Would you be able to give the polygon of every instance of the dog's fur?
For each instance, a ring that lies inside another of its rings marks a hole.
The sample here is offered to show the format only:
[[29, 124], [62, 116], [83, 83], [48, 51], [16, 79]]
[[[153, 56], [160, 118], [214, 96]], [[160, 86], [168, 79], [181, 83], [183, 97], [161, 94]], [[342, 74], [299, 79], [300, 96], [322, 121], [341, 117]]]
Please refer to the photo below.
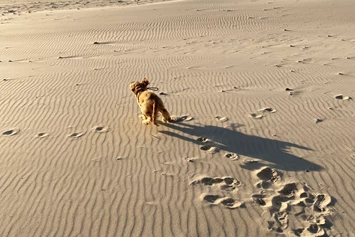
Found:
[[158, 112], [162, 113], [163, 117], [162, 122], [171, 122], [171, 118], [167, 110], [166, 110], [162, 101], [156, 94], [152, 92], [147, 90], [147, 86], [149, 85], [149, 81], [145, 78], [141, 81], [143, 82], [135, 81], [130, 83], [130, 88], [131, 92], [135, 95], [142, 114], [140, 115], [143, 124], [147, 125], [151, 123], [151, 122], [157, 126], [158, 126], [156, 120], [158, 116]]

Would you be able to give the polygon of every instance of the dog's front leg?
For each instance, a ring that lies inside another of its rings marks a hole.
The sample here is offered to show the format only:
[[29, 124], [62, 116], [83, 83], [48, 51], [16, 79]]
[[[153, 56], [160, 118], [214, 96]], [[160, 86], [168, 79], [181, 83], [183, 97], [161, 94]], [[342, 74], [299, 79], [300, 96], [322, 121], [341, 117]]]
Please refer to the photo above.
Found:
[[151, 117], [146, 114], [144, 110], [140, 112], [142, 112], [143, 113], [139, 116], [142, 120], [142, 123], [146, 125], [148, 125], [151, 121]]
[[141, 112], [142, 113], [138, 116], [141, 118], [142, 122], [147, 119], [147, 117], [144, 112], [144, 108], [140, 103], [138, 99], [137, 102], [137, 103], [140, 108]]
[[141, 119], [142, 120], [146, 120], [147, 118], [144, 114], [140, 114], [139, 116]]
[[151, 120], [151, 117], [145, 117], [147, 118], [143, 120], [142, 123], [146, 125], [150, 124]]

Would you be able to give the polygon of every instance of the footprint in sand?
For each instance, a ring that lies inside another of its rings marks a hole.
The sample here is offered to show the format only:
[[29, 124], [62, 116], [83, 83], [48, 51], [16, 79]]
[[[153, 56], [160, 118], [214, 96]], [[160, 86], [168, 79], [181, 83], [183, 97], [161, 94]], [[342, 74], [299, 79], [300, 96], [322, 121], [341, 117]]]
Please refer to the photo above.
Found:
[[344, 96], [341, 94], [338, 95], [337, 96], [336, 94], [335, 99], [342, 100], [349, 100], [353, 99], [349, 96]]
[[15, 135], [21, 131], [18, 129], [11, 129], [6, 131], [5, 131], [1, 134], [4, 136], [11, 136]]
[[309, 189], [300, 183], [298, 182], [289, 182], [291, 183], [286, 183], [281, 189], [277, 191], [281, 196], [281, 197], [285, 197], [291, 199], [291, 198], [295, 198], [295, 196], [300, 197], [300, 195], [306, 190], [304, 189], [308, 190]]
[[331, 204], [332, 198], [327, 194], [318, 194], [317, 196], [316, 194], [315, 200], [313, 204], [313, 210], [317, 212], [328, 212], [328, 211], [327, 207]]
[[257, 177], [262, 180], [267, 181], [272, 181], [275, 176], [277, 175], [277, 171], [268, 167], [263, 167], [265, 168], [260, 169], [256, 174]]
[[202, 142], [207, 142], [211, 141], [211, 140], [205, 137], [199, 137], [195, 140]]
[[211, 154], [215, 154], [215, 153], [219, 152], [219, 148], [217, 147], [216, 147], [209, 145], [204, 145], [200, 147], [200, 150], [205, 151]]
[[275, 194], [275, 195], [268, 198], [267, 206], [269, 210], [271, 213], [283, 211], [288, 208], [289, 202], [293, 197], [289, 197], [281, 195], [279, 195]]
[[232, 191], [236, 189], [237, 187], [241, 186], [241, 182], [240, 181], [230, 177], [225, 177], [224, 179], [223, 177], [224, 184], [223, 184], [220, 186], [221, 190], [228, 191]]
[[232, 198], [228, 197], [222, 197], [218, 195], [203, 194], [202, 196], [202, 200], [210, 203], [214, 205], [222, 205], [227, 208], [231, 209], [235, 209], [244, 206], [244, 202], [238, 202]]
[[253, 201], [260, 206], [265, 206], [266, 204], [265, 200], [263, 199], [267, 196], [263, 194], [252, 194], [252, 196], [251, 196]]
[[264, 107], [266, 108], [259, 109], [258, 112], [263, 112], [261, 113], [267, 112], [271, 112], [272, 113], [276, 112], [276, 110], [272, 108], [268, 107]]
[[227, 117], [215, 116], [215, 119], [220, 122], [225, 122], [229, 120]]
[[277, 182], [281, 180], [281, 173], [280, 173], [274, 169], [272, 169], [268, 167], [264, 167], [257, 171], [256, 175], [259, 179], [261, 181], [257, 183], [256, 186], [257, 188], [266, 189], [270, 188], [272, 185], [272, 184]]
[[238, 187], [241, 186], [241, 182], [238, 180], [234, 178], [230, 177], [214, 177], [216, 178], [210, 177], [204, 177], [197, 179], [190, 183], [193, 185], [201, 184], [205, 186], [214, 186], [221, 190], [230, 192], [234, 190]]
[[200, 146], [200, 150], [205, 151], [211, 154], [215, 154], [215, 153], [219, 152], [220, 149], [216, 146], [214, 146], [214, 144], [212, 140], [205, 137], [198, 137], [196, 140], [204, 143], [208, 143], [207, 144]]
[[171, 121], [175, 123], [178, 122], [189, 121], [193, 120], [193, 117], [185, 115], [183, 116], [175, 117], [174, 115], [171, 119], [173, 120]]
[[257, 110], [257, 112], [253, 113], [250, 114], [251, 117], [255, 119], [261, 119], [267, 115], [265, 114], [271, 113], [275, 113], [276, 111], [276, 110], [270, 107], [267, 107]]
[[39, 134], [38, 132], [37, 137], [42, 138], [46, 137], [49, 135], [43, 132], [40, 133]]
[[282, 233], [284, 230], [288, 228], [289, 222], [289, 217], [287, 213], [288, 212], [277, 212], [272, 215], [272, 221], [268, 221], [268, 228], [270, 231], [274, 231], [278, 233]]
[[74, 138], [78, 138], [84, 135], [85, 135], [85, 133], [81, 133], [75, 132], [73, 133], [68, 135], [68, 137]]
[[239, 155], [235, 153], [227, 153], [223, 156], [226, 158], [232, 160], [232, 161], [237, 160], [239, 159]]
[[255, 119], [259, 119], [263, 118], [263, 115], [262, 114], [252, 113], [251, 112], [250, 116]]
[[200, 184], [211, 186], [215, 184], [217, 184], [223, 182], [223, 179], [221, 178], [204, 177], [203, 177], [198, 179], [197, 179], [190, 183], [193, 185]]
[[71, 59], [78, 58], [80, 57], [71, 55], [69, 56], [59, 56], [58, 59]]
[[96, 126], [92, 129], [96, 132], [99, 133], [105, 133], [109, 131], [109, 128], [104, 126]]
[[285, 92], [286, 90], [288, 92], [290, 96], [298, 94], [298, 93], [291, 88], [285, 88]]
[[203, 200], [211, 203], [216, 204], [216, 202], [219, 198], [220, 200], [220, 196], [216, 195], [212, 195], [206, 194], [208, 195], [203, 195], [202, 198]]
[[235, 209], [241, 207], [245, 206], [244, 205], [244, 202], [238, 202], [232, 198], [228, 197], [223, 197], [225, 198], [220, 198], [220, 199], [216, 201], [221, 204], [227, 208], [231, 209]]
[[198, 157], [188, 157], [184, 158], [185, 160], [192, 163], [199, 160], [201, 158], [197, 156]]
[[309, 226], [305, 228], [301, 228], [293, 230], [294, 234], [297, 236], [307, 236], [312, 237], [325, 236], [326, 232], [325, 231], [321, 226], [322, 225], [314, 224], [310, 224]]
[[106, 44], [110, 44], [113, 42], [102, 42], [96, 41], [92, 44], [97, 45], [102, 45]]
[[323, 119], [318, 118], [314, 119], [314, 121], [316, 124], [319, 123], [323, 122], [325, 120]]

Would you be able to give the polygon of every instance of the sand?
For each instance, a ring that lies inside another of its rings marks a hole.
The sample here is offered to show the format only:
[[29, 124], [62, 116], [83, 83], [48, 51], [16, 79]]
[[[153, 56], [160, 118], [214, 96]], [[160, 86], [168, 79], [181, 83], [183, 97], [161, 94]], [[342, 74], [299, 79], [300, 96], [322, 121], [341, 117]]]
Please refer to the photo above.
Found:
[[[160, 3], [104, 1], [31, 1], [20, 0], [1, 2], [0, 34], [0, 236], [303, 236], [354, 236], [355, 208], [354, 190], [355, 150], [355, 103], [351, 97], [355, 97], [355, 2], [351, 0], [257, 0], [185, 0]], [[129, 82], [149, 78], [152, 87], [156, 87], [168, 110], [178, 121], [174, 123], [144, 126], [141, 122], [135, 97], [129, 90]]]

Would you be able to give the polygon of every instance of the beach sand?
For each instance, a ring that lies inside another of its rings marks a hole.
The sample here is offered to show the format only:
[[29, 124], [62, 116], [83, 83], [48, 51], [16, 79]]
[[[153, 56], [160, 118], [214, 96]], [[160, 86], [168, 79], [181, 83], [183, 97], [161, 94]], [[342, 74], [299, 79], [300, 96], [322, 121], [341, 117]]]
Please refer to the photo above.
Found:
[[[20, 0], [1, 2], [0, 32], [0, 236], [247, 236], [354, 236], [355, 209], [354, 188], [355, 152], [355, 103], [351, 97], [355, 97], [355, 2], [351, 0], [256, 0], [187, 0], [158, 3], [126, 1], [31, 1]], [[144, 126], [138, 116], [140, 112], [135, 97], [129, 90], [129, 82], [148, 78], [177, 123]]]

